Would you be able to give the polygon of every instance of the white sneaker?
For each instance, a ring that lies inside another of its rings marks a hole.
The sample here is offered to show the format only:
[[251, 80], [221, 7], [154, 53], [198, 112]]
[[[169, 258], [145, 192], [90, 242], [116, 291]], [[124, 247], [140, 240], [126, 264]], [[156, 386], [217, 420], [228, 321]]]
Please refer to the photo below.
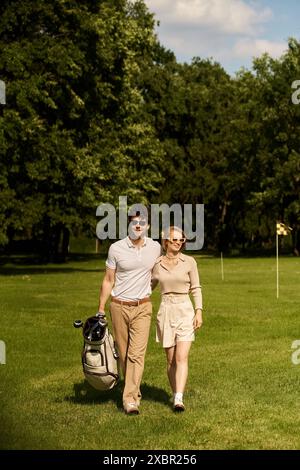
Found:
[[174, 402], [173, 407], [174, 411], [184, 411], [185, 409], [185, 407], [182, 399], [180, 398], [175, 397], [174, 400]]
[[124, 410], [126, 414], [139, 414], [139, 409], [136, 403], [135, 402], [131, 402], [124, 405]]

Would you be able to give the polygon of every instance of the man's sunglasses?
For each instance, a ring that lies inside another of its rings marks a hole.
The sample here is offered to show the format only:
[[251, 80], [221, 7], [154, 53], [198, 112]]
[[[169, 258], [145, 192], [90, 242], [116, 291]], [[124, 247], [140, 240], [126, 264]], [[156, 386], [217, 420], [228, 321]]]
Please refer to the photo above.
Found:
[[178, 239], [176, 238], [172, 238], [174, 239], [170, 239], [168, 240], [172, 243], [175, 242], [179, 242], [184, 243], [186, 240], [186, 238], [182, 238]]
[[135, 225], [144, 226], [148, 223], [144, 220], [132, 220], [131, 223], [132, 226], [137, 226]]

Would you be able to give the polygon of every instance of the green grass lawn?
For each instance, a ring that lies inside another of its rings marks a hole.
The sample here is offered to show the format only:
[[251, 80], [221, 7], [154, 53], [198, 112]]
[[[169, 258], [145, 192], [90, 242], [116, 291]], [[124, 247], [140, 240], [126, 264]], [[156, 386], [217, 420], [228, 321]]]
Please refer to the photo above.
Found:
[[[62, 265], [19, 265], [5, 264], [0, 271], [0, 339], [6, 343], [6, 364], [0, 365], [0, 448], [5, 449], [272, 449], [300, 449], [300, 443], [300, 399], [300, 365], [292, 365], [292, 341], [300, 339], [300, 306], [299, 297], [300, 259], [290, 257], [280, 258], [280, 298], [276, 300], [276, 259], [266, 258], [241, 259], [233, 258], [224, 260], [225, 280], [221, 280], [220, 261], [212, 257], [198, 256], [205, 305], [204, 324], [191, 349], [189, 378], [185, 397], [186, 413], [175, 415], [169, 403], [170, 393], [165, 368], [164, 352], [155, 341], [155, 314], [153, 320], [142, 387], [143, 397], [140, 416], [126, 416], [122, 411], [121, 384], [112, 392], [97, 392], [87, 386], [83, 378], [81, 363], [82, 335], [72, 327], [73, 319], [85, 319], [95, 313], [98, 305], [99, 285], [104, 273], [104, 261], [102, 257], [92, 256]], [[154, 312], [158, 309], [159, 291], [153, 294]]]

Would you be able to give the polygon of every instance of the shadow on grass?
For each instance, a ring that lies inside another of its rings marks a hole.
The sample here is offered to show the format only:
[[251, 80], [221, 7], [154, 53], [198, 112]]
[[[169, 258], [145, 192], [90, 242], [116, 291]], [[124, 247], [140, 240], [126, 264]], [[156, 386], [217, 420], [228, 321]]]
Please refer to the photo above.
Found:
[[105, 269], [85, 269], [73, 267], [59, 267], [43, 265], [44, 266], [34, 267], [31, 266], [27, 268], [23, 266], [24, 267], [17, 267], [12, 266], [6, 267], [0, 267], [0, 275], [7, 276], [29, 275], [58, 274], [67, 274], [79, 272], [90, 273], [95, 272], [93, 273], [98, 273], [105, 272]]
[[78, 262], [98, 261], [106, 259], [106, 257], [102, 255], [88, 254], [76, 254], [68, 256], [67, 262], [53, 263], [48, 263], [42, 260], [37, 256], [33, 255], [29, 256], [30, 255], [21, 256], [23, 255], [0, 256], [0, 275], [19, 275], [52, 274], [61, 273], [65, 274], [77, 272], [104, 272], [106, 269], [92, 269], [79, 267], [67, 265], [71, 262], [75, 263]]
[[[73, 403], [85, 405], [90, 404], [98, 404], [105, 403], [109, 401], [114, 401], [118, 409], [123, 410], [122, 395], [124, 385], [124, 381], [120, 381], [115, 388], [109, 391], [99, 391], [92, 388], [88, 382], [85, 380], [79, 383], [75, 383], [73, 387], [74, 394], [65, 397], [65, 401]], [[169, 400], [170, 398], [168, 393], [163, 389], [144, 383], [141, 386], [142, 399], [145, 400], [158, 402], [166, 404], [166, 406], [170, 406]]]

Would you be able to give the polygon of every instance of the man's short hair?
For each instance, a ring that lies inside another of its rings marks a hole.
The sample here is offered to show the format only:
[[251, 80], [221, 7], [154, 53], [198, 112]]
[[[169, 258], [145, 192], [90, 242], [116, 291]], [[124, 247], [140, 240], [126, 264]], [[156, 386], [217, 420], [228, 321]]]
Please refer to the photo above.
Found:
[[138, 217], [142, 220], [146, 220], [148, 223], [149, 225], [150, 221], [150, 212], [146, 207], [144, 208], [140, 208], [140, 210], [135, 211], [135, 214], [133, 215], [128, 215], [128, 223], [130, 223], [134, 218]]

